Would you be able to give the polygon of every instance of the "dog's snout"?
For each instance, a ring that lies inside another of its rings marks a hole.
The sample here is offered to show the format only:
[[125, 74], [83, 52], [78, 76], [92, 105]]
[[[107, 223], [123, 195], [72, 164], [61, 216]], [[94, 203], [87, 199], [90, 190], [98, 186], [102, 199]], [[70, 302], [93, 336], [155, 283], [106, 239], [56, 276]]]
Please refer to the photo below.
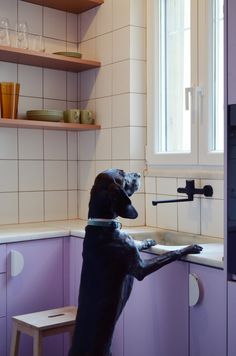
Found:
[[137, 178], [141, 178], [141, 174], [139, 173], [134, 173], [134, 177]]

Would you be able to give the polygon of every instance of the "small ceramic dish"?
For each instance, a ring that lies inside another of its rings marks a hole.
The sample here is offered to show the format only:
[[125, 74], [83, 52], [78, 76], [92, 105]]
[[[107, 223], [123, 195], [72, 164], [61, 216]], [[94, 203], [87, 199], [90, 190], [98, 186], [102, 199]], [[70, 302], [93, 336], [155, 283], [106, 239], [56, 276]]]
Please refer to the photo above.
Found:
[[61, 55], [69, 57], [81, 58], [82, 56], [82, 54], [78, 52], [73, 52], [65, 51], [67, 52], [62, 52], [58, 51], [60, 52], [54, 52], [53, 54]]
[[63, 121], [63, 111], [61, 110], [31, 110], [26, 112], [27, 118], [27, 119], [31, 120], [46, 121], [55, 121], [53, 122]]

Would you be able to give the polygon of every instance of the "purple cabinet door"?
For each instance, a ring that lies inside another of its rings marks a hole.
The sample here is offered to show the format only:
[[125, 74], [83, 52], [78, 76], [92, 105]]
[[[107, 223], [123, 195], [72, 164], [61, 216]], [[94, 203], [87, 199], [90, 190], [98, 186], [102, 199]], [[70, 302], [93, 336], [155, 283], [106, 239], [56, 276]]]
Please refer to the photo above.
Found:
[[228, 356], [235, 356], [236, 354], [236, 282], [229, 282], [228, 285]]
[[123, 356], [124, 354], [124, 317], [123, 313], [122, 313], [116, 324], [115, 330], [113, 335], [112, 346], [111, 345], [112, 356]]
[[190, 339], [190, 356], [226, 356], [226, 289], [224, 272], [216, 269], [190, 264], [190, 272], [195, 274], [199, 278], [200, 292], [201, 290], [199, 303], [189, 309]]
[[[124, 356], [132, 356], [130, 355], [141, 356], [145, 355], [152, 356], [188, 356], [188, 291], [187, 287], [188, 265], [180, 262], [175, 262], [148, 276], [141, 282], [135, 280], [133, 291], [124, 311]], [[143, 254], [144, 259], [151, 255]]]
[[[7, 335], [8, 353], [11, 337], [11, 316], [44, 310], [63, 306], [63, 238], [56, 238], [54, 239], [47, 239], [8, 244], [7, 249]], [[61, 335], [45, 338], [44, 343], [44, 356], [50, 356], [55, 355], [59, 356], [63, 354], [63, 337]], [[22, 255], [24, 262], [24, 266], [22, 272], [18, 275], [13, 277], [11, 274], [10, 262], [11, 256], [11, 250], [17, 251]], [[20, 356], [32, 356], [32, 338], [24, 335], [23, 336], [20, 343]]]
[[228, 11], [227, 15], [228, 21], [227, 27], [228, 25], [228, 55], [227, 53], [228, 59], [228, 104], [235, 104], [236, 102], [236, 70], [235, 66], [236, 60], [236, 44], [235, 40], [236, 26], [235, 17], [236, 19], [236, 1], [234, 0], [228, 0]]
[[0, 356], [7, 356], [6, 345], [6, 318], [2, 317], [1, 319], [0, 317]]

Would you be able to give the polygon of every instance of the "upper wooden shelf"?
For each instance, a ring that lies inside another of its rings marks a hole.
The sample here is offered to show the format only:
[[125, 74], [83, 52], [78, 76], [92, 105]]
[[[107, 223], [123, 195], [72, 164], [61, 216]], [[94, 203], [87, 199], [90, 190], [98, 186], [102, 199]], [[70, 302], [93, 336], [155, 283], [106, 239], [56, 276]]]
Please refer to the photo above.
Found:
[[0, 127], [7, 127], [20, 128], [41, 129], [63, 130], [76, 131], [86, 131], [97, 130], [101, 128], [100, 125], [93, 125], [81, 124], [71, 123], [57, 122], [41, 121], [18, 119], [8, 119], [0, 118]]
[[64, 11], [75, 13], [81, 13], [97, 6], [101, 5], [104, 1], [102, 0], [22, 0], [24, 1], [35, 4], [48, 7], [53, 8]]
[[47, 68], [67, 71], [74, 72], [79, 72], [99, 67], [102, 66], [100, 62], [92, 60], [88, 60], [77, 58], [53, 54], [34, 51], [23, 49], [5, 46], [0, 46], [0, 61], [12, 62], [15, 63]]

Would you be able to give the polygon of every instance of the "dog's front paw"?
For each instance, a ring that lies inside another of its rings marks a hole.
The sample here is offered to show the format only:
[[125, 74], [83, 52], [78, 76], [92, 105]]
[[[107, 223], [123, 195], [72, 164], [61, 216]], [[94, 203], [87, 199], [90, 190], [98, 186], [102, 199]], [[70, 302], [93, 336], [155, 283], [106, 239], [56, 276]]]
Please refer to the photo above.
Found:
[[147, 247], [145, 248], [148, 248], [156, 245], [157, 244], [155, 240], [151, 239], [147, 239], [145, 240]]
[[182, 255], [193, 254], [199, 254], [202, 250], [203, 248], [200, 246], [196, 244], [195, 244], [188, 246], [182, 250]]

